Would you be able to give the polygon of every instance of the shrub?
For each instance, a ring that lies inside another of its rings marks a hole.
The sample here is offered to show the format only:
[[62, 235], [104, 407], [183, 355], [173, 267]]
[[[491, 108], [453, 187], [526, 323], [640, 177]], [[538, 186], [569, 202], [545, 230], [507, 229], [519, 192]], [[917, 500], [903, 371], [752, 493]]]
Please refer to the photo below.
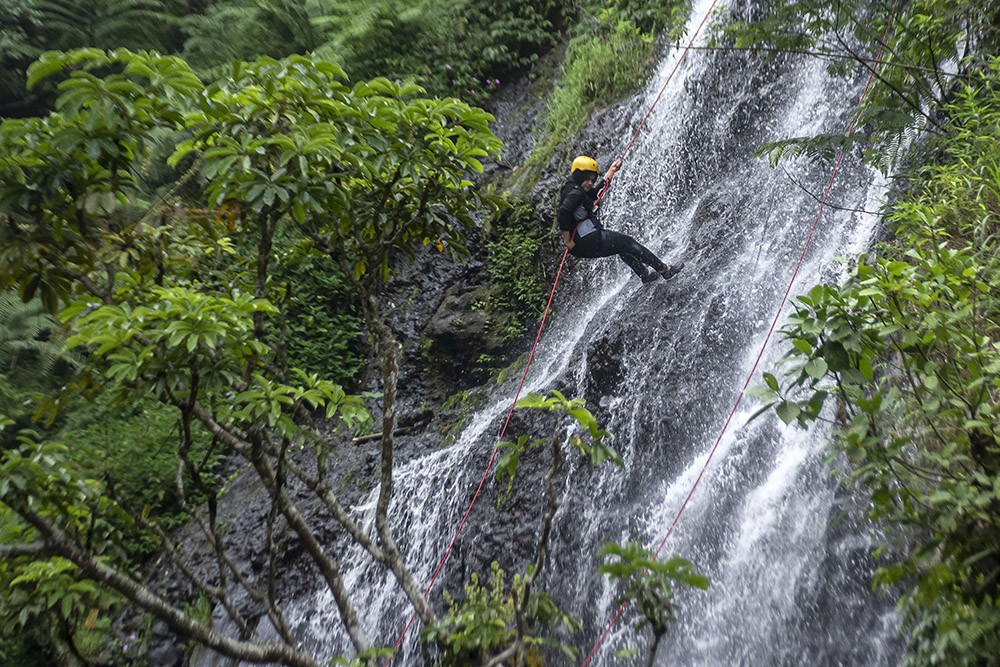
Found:
[[337, 264], [327, 257], [310, 256], [278, 273], [281, 279], [288, 282], [292, 291], [285, 312], [287, 331], [287, 349], [289, 366], [299, 368], [339, 384], [350, 385], [356, 380], [364, 361], [361, 349], [361, 334], [362, 318], [356, 296]]
[[659, 37], [678, 37], [690, 8], [689, 0], [674, 0], [664, 3], [640, 1], [609, 0], [605, 2], [592, 1], [584, 5], [562, 65], [562, 80], [553, 90], [546, 103], [546, 117], [535, 147], [517, 184], [519, 190], [530, 190], [535, 173], [541, 165], [549, 161], [560, 145], [580, 130], [594, 111], [625, 98], [644, 84], [656, 59]]
[[[177, 411], [151, 399], [141, 400], [124, 410], [103, 396], [94, 403], [79, 402], [70, 410], [60, 433], [61, 438], [72, 445], [72, 461], [90, 477], [102, 481], [121, 504], [137, 513], [148, 507], [147, 513], [167, 530], [188, 519], [177, 499], [175, 479], [180, 458], [177, 453], [179, 420]], [[208, 460], [210, 469], [220, 463], [224, 453], [221, 446], [213, 442], [208, 433], [196, 425], [190, 455], [194, 461]], [[141, 530], [127, 536], [126, 548], [132, 558], [140, 558], [153, 552], [158, 545]], [[188, 500], [197, 505], [204, 503], [205, 496], [192, 487], [192, 480], [185, 475], [184, 482]], [[222, 481], [219, 477], [210, 474], [205, 481], [214, 488]]]
[[546, 294], [542, 261], [542, 247], [549, 230], [541, 223], [537, 205], [532, 201], [515, 200], [510, 208], [504, 210], [498, 218], [486, 243], [487, 268], [497, 287], [494, 300], [489, 306], [492, 311], [511, 311], [515, 316], [514, 321], [508, 323], [506, 331], [497, 332], [503, 340], [511, 340], [521, 335], [527, 324], [539, 320], [544, 310]]
[[627, 19], [617, 20], [612, 12], [603, 12], [600, 30], [579, 35], [572, 40], [568, 48], [564, 65], [562, 85], [556, 88], [549, 100], [546, 130], [550, 136], [562, 138], [575, 133], [584, 125], [591, 110], [618, 100], [637, 89], [644, 83], [656, 51], [655, 36], [644, 33]]
[[773, 403], [782, 420], [804, 425], [818, 418], [827, 398], [835, 397], [841, 414], [830, 457], [847, 465], [848, 477], [870, 496], [869, 516], [888, 537], [876, 583], [893, 592], [905, 585], [900, 605], [910, 637], [907, 664], [996, 665], [1000, 647], [1000, 399], [1000, 329], [995, 314], [1000, 306], [1000, 222], [1000, 89], [985, 81], [981, 87], [965, 89], [947, 110], [951, 118], [947, 140], [941, 146], [944, 162], [924, 169], [911, 197], [894, 205], [889, 216], [897, 228], [898, 240], [879, 249], [880, 254], [860, 256], [844, 285], [818, 285], [802, 296], [783, 333], [792, 344], [785, 358], [787, 386], [782, 389], [774, 375], [764, 374], [767, 385], [754, 391]]

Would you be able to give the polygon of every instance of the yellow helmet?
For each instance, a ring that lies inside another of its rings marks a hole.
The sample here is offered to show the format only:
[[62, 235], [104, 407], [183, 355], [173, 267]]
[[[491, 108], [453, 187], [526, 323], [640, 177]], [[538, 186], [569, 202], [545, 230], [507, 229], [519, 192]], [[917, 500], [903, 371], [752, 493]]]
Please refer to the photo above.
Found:
[[575, 158], [572, 163], [571, 169], [571, 173], [582, 170], [583, 171], [598, 172], [598, 164], [593, 158], [581, 155]]

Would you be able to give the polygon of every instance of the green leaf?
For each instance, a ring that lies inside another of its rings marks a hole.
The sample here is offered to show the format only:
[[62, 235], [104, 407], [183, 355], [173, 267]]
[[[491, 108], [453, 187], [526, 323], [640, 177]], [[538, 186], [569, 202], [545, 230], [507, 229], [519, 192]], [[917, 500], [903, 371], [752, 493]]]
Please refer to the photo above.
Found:
[[30, 90], [40, 81], [63, 69], [65, 65], [60, 53], [53, 52], [47, 52], [37, 61], [29, 66], [27, 72], [27, 88]]
[[814, 378], [819, 379], [824, 377], [828, 369], [828, 363], [822, 358], [814, 358], [807, 363], [804, 368], [805, 372]]
[[79, 301], [75, 301], [65, 308], [59, 313], [59, 318], [61, 322], [66, 323], [88, 308], [87, 302]]
[[872, 380], [874, 375], [870, 358], [866, 355], [862, 355], [859, 362], [859, 369], [863, 376], [868, 380]]
[[790, 424], [795, 421], [801, 412], [800, 407], [796, 403], [788, 401], [781, 401], [776, 408], [776, 412], [785, 424]]

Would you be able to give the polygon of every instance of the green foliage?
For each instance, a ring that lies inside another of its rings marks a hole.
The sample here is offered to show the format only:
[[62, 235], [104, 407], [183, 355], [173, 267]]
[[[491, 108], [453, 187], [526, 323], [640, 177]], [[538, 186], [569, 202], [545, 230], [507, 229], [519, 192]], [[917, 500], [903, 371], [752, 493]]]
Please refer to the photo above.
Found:
[[10, 636], [0, 630], [0, 667], [50, 667], [53, 663], [53, 657], [38, 643], [35, 638], [21, 634]]
[[[957, 63], [962, 74], [980, 72], [985, 64], [984, 55], [995, 52], [1000, 43], [998, 6], [986, 0], [920, 0], [899, 4], [885, 50], [887, 64], [880, 67], [863, 106], [853, 113], [857, 131], [850, 136], [831, 134], [783, 139], [763, 145], [757, 153], [768, 155], [772, 162], [798, 155], [829, 160], [841, 150], [857, 145], [865, 150], [867, 159], [886, 173], [891, 171], [919, 133], [939, 134], [944, 130], [930, 109], [941, 107], [954, 87], [954, 79], [944, 71], [946, 63]], [[858, 66], [867, 76], [889, 22], [888, 6], [861, 0], [832, 3], [815, 0], [783, 0], [771, 3], [765, 12], [755, 13], [753, 18], [724, 26], [716, 36], [739, 47], [762, 47], [781, 50], [809, 51], [834, 60], [830, 70], [841, 75], [855, 75]]]
[[546, 398], [530, 392], [527, 397], [518, 400], [517, 409], [533, 409], [551, 412], [557, 412], [573, 418], [578, 424], [584, 428], [589, 436], [590, 442], [584, 441], [578, 434], [570, 437], [570, 443], [582, 453], [590, 458], [593, 465], [598, 466], [609, 459], [621, 468], [624, 463], [618, 453], [605, 441], [612, 440], [612, 435], [599, 427], [592, 413], [584, 407], [585, 401], [579, 398], [568, 399], [559, 391], [551, 390], [551, 396]]
[[0, 92], [18, 116], [40, 108], [41, 99], [24, 91], [24, 69], [43, 51], [84, 47], [150, 49], [181, 56], [206, 79], [222, 77], [233, 60], [253, 60], [261, 56], [282, 58], [297, 54], [317, 53], [340, 62], [355, 80], [382, 77], [417, 82], [435, 96], [453, 96], [472, 101], [484, 99], [505, 77], [533, 63], [540, 53], [557, 44], [571, 8], [556, 1], [501, 0], [490, 2], [479, 0], [404, 2], [400, 0], [210, 0], [194, 3], [177, 0], [30, 0], [26, 2], [0, 1], [0, 60], [5, 66], [0, 74]]
[[204, 12], [179, 19], [186, 37], [182, 54], [201, 72], [217, 78], [232, 59], [248, 60], [264, 55], [277, 58], [312, 52], [339, 62], [354, 80], [382, 77], [416, 82], [431, 94], [479, 101], [498, 85], [501, 78], [530, 64], [557, 41], [568, 9], [551, 0], [531, 3], [524, 0], [501, 0], [496, 2], [428, 0], [405, 2], [398, 0], [312, 0], [303, 3], [290, 0], [223, 0], [209, 3]]
[[515, 575], [514, 594], [504, 588], [504, 572], [494, 560], [491, 566], [490, 587], [480, 586], [477, 573], [472, 573], [470, 582], [465, 587], [466, 598], [460, 603], [456, 602], [446, 590], [445, 597], [449, 609], [439, 626], [422, 629], [421, 634], [423, 641], [436, 640], [444, 642], [448, 648], [443, 658], [443, 665], [464, 665], [474, 661], [480, 662], [491, 654], [507, 647], [514, 635], [514, 630], [509, 628], [515, 621], [515, 603], [514, 597], [521, 579]]
[[[515, 406], [519, 409], [530, 409], [559, 413], [572, 418], [584, 429], [589, 437], [589, 442], [585, 440], [577, 432], [570, 436], [569, 443], [590, 460], [594, 466], [599, 466], [609, 459], [620, 467], [624, 466], [623, 461], [616, 451], [606, 441], [613, 439], [610, 433], [598, 427], [595, 417], [584, 407], [585, 400], [580, 398], [568, 399], [556, 390], [551, 390], [551, 395], [548, 399], [530, 392], [527, 397], [519, 400]], [[507, 489], [498, 499], [498, 507], [510, 493], [522, 458], [529, 448], [538, 448], [545, 441], [538, 439], [530, 439], [526, 436], [519, 436], [515, 442], [502, 441], [496, 446], [503, 451], [497, 461], [496, 478], [499, 483], [507, 477]]]
[[670, 622], [675, 620], [675, 605], [673, 599], [673, 583], [705, 590], [709, 587], [711, 581], [704, 575], [697, 574], [689, 561], [677, 556], [664, 561], [657, 560], [652, 551], [643, 548], [640, 542], [629, 542], [624, 547], [607, 541], [600, 551], [600, 555], [610, 557], [598, 570], [612, 580], [622, 580], [626, 588], [615, 603], [620, 604], [627, 602], [636, 604], [640, 619], [635, 628], [637, 632], [649, 626], [657, 639], [665, 633]]
[[502, 441], [496, 445], [503, 452], [497, 461], [496, 480], [501, 483], [504, 477], [508, 478], [505, 492], [501, 493], [496, 501], [499, 508], [505, 499], [509, 498], [517, 472], [520, 466], [521, 459], [529, 449], [534, 449], [544, 444], [544, 440], [538, 439], [529, 439], [528, 436], [520, 435], [515, 442], [507, 441]]
[[312, 52], [338, 60], [355, 79], [382, 77], [415, 81], [432, 93], [480, 101], [502, 78], [526, 67], [557, 42], [569, 16], [569, 7], [553, 0], [445, 1], [343, 0], [211, 0], [199, 4], [154, 0], [33, 0], [27, 3], [0, 4], [5, 29], [0, 42], [0, 59], [11, 66], [3, 79], [16, 99], [24, 97], [23, 79], [17, 75], [44, 50], [86, 47], [148, 49], [181, 55], [205, 77], [218, 78], [233, 60], [252, 60], [260, 56], [280, 58]]
[[25, 92], [25, 72], [29, 64], [35, 60], [42, 52], [43, 48], [30, 34], [32, 27], [38, 23], [40, 17], [35, 0], [0, 0], [0, 117], [18, 115], [32, 105]]
[[[503, 573], [496, 562], [492, 564], [491, 588], [480, 587], [477, 575], [473, 573], [471, 584], [466, 586], [466, 599], [458, 604], [445, 592], [450, 609], [439, 625], [426, 628], [422, 635], [425, 641], [434, 640], [446, 647], [444, 665], [480, 664], [504, 654], [516, 664], [542, 665], [541, 645], [560, 649], [571, 660], [577, 660], [578, 650], [541, 633], [547, 627], [550, 632], [560, 626], [571, 631], [579, 630], [580, 624], [574, 617], [560, 609], [549, 593], [531, 589], [547, 560], [548, 541], [559, 502], [555, 479], [562, 464], [563, 430], [561, 424], [547, 442], [551, 448], [551, 468], [543, 483], [547, 493], [548, 504], [543, 513], [536, 550], [536, 562], [526, 567], [525, 576], [516, 575], [509, 592], [504, 590]], [[599, 428], [593, 416], [584, 408], [582, 399], [569, 399], [554, 389], [548, 399], [531, 393], [516, 404], [518, 408], [553, 412], [573, 419], [587, 431], [589, 445], [577, 433], [570, 436], [570, 443], [590, 458], [595, 467], [609, 459], [622, 466], [621, 458], [604, 442], [612, 436]], [[508, 483], [497, 504], [509, 496], [522, 458], [529, 447], [538, 447], [546, 442], [522, 436], [515, 442], [500, 442], [496, 448], [504, 450], [497, 463], [497, 481], [508, 476]]]
[[563, 142], [580, 130], [595, 110], [621, 100], [642, 86], [650, 73], [658, 51], [658, 38], [665, 32], [671, 37], [677, 37], [677, 31], [683, 28], [690, 9], [690, 0], [673, 0], [666, 2], [607, 0], [584, 3], [584, 10], [568, 46], [562, 66], [562, 81], [553, 90], [546, 103], [546, 116], [542, 133], [527, 165], [528, 169], [522, 177], [521, 188], [532, 171], [550, 160], [552, 155]]
[[312, 13], [317, 3], [288, 0], [218, 0], [207, 3], [202, 12], [186, 14], [178, 18], [184, 44], [177, 52], [203, 76], [212, 79], [222, 77], [233, 60], [253, 60], [261, 56], [281, 58], [298, 53], [303, 54], [319, 48], [326, 40], [324, 31], [315, 24]]
[[[32, 544], [40, 541], [40, 535], [17, 515], [27, 507], [53, 520], [62, 531], [89, 540], [92, 548], [108, 563], [123, 562], [123, 553], [119, 547], [124, 531], [132, 527], [130, 520], [103, 495], [102, 484], [79, 471], [73, 464], [69, 448], [60, 443], [38, 444], [23, 434], [20, 448], [7, 452], [0, 463], [0, 545]], [[73, 645], [80, 651], [85, 646], [100, 646], [94, 639], [94, 632], [105, 635], [121, 598], [107, 587], [82, 577], [75, 565], [66, 559], [51, 555], [40, 559], [28, 556], [0, 559], [0, 582], [6, 592], [0, 608], [0, 620], [5, 633], [14, 633], [45, 645]], [[26, 489], [34, 489], [30, 502], [23, 496]], [[87, 658], [97, 660], [98, 647]]]
[[363, 366], [360, 346], [362, 321], [357, 296], [341, 270], [330, 258], [317, 254], [310, 254], [306, 257], [290, 261], [277, 277], [286, 283], [290, 292], [284, 315], [287, 328], [287, 351], [289, 364], [341, 384], [350, 385], [355, 381]]
[[325, 30], [329, 40], [318, 52], [336, 57], [354, 77], [367, 78], [378, 76], [416, 81], [434, 95], [447, 95], [479, 101], [507, 75], [533, 62], [541, 52], [554, 45], [566, 12], [562, 4], [552, 1], [501, 0], [493, 2], [478, 0], [405, 2], [401, 0], [357, 1], [349, 2], [321, 2], [312, 22]]
[[53, 327], [53, 320], [37, 300], [26, 304], [14, 293], [9, 291], [0, 293], [0, 361], [0, 372], [10, 375], [17, 372], [19, 364], [38, 362], [34, 372], [49, 373], [58, 356], [54, 345], [48, 345], [48, 339]]
[[441, 408], [450, 421], [445, 425], [441, 427], [442, 435], [441, 447], [447, 447], [455, 443], [469, 419], [473, 416], [474, 412], [484, 405], [486, 397], [484, 392], [479, 388], [460, 391], [447, 398], [442, 404]]
[[[492, 116], [457, 101], [414, 98], [423, 90], [411, 84], [397, 84], [381, 78], [349, 87], [343, 83], [343, 71], [333, 64], [296, 56], [285, 62], [262, 60], [253, 65], [236, 64], [226, 80], [209, 88], [192, 128], [195, 138], [182, 143], [170, 161], [173, 165], [195, 150], [202, 150], [208, 184], [205, 192], [213, 206], [235, 201], [257, 215], [273, 217], [289, 214], [322, 242], [335, 249], [342, 266], [350, 260], [355, 278], [370, 288], [387, 280], [390, 249], [413, 256], [412, 241], [434, 238], [456, 256], [467, 256], [464, 230], [476, 223], [467, 211], [480, 203], [496, 203], [496, 197], [478, 194], [465, 177], [469, 171], [482, 171], [481, 158], [496, 154], [502, 145], [487, 129]], [[273, 125], [269, 120], [275, 106], [283, 110], [282, 122]], [[330, 210], [343, 211], [343, 219], [331, 219]]]
[[[543, 245], [550, 231], [540, 223], [537, 205], [527, 201], [515, 201], [499, 215], [485, 244], [487, 256], [487, 268], [492, 279], [494, 288], [484, 306], [490, 314], [491, 331], [503, 341], [512, 341], [524, 334], [528, 324], [538, 321], [543, 314], [546, 295], [542, 261]], [[492, 359], [484, 361], [494, 363], [500, 360]]]
[[[368, 418], [361, 399], [318, 373], [287, 367], [284, 342], [282, 309], [303, 304], [280, 280], [280, 271], [313, 270], [320, 262], [310, 248], [327, 253], [362, 305], [369, 330], [391, 359], [397, 349], [376, 309], [378, 291], [389, 278], [389, 259], [414, 255], [413, 246], [429, 239], [456, 256], [466, 255], [465, 234], [481, 218], [471, 208], [498, 205], [497, 197], [479, 194], [468, 176], [502, 148], [487, 126], [493, 117], [456, 100], [424, 100], [419, 88], [382, 79], [349, 85], [336, 65], [309, 57], [232, 64], [224, 78], [205, 87], [184, 61], [155, 54], [85, 49], [68, 53], [48, 52], [28, 70], [29, 86], [61, 78], [56, 109], [46, 117], [2, 122], [0, 131], [0, 282], [26, 300], [36, 298], [72, 332], [68, 343], [86, 362], [62, 391], [41, 401], [35, 410], [50, 432], [18, 432], [19, 447], [6, 453], [0, 472], [0, 505], [15, 527], [4, 533], [3, 568], [50, 570], [59, 565], [45, 547], [64, 538], [72, 547], [61, 552], [84, 568], [98, 562], [126, 576], [133, 565], [128, 557], [159, 543], [158, 532], [141, 528], [147, 521], [167, 526], [179, 501], [158, 483], [167, 467], [183, 468], [187, 503], [208, 502], [207, 522], [215, 522], [213, 463], [221, 448], [252, 461], [266, 491], [278, 497], [286, 475], [307, 473], [286, 463], [291, 449], [310, 448], [322, 468], [335, 440], [314, 427], [315, 412], [353, 426]], [[45, 633], [54, 650], [77, 631], [84, 608], [98, 600], [74, 600], [69, 589], [60, 592], [67, 618], [55, 617], [50, 604], [42, 612], [53, 625], [67, 625], [58, 637]], [[96, 399], [98, 408], [67, 415], [78, 395]], [[73, 452], [52, 435], [61, 424]], [[169, 181], [154, 187], [146, 179], [152, 171]], [[176, 149], [166, 164], [161, 163], [163, 143]], [[137, 602], [133, 588], [113, 582], [119, 591]], [[86, 580], [50, 571], [52, 581]], [[16, 616], [28, 607], [26, 603], [0, 611]], [[172, 610], [196, 625], [195, 611]], [[324, 486], [322, 500], [332, 505], [331, 490]]]
[[[78, 362], [64, 352], [61, 341], [62, 336], [52, 317], [44, 309], [38, 299], [23, 303], [14, 291], [8, 290], [0, 293], [0, 412], [15, 420], [20, 427], [27, 427], [33, 412], [32, 397], [40, 393], [54, 391], [63, 383]], [[17, 429], [8, 429], [0, 440], [5, 448], [11, 444]]]
[[[148, 397], [127, 406], [126, 411], [110, 402], [107, 396], [100, 396], [94, 404], [74, 405], [65, 410], [67, 416], [60, 430], [60, 438], [74, 443], [71, 452], [73, 464], [94, 479], [103, 480], [119, 504], [133, 513], [145, 512], [168, 531], [188, 518], [179, 502], [175, 480], [180, 459], [177, 451], [180, 414]], [[220, 489], [222, 479], [211, 471], [220, 464], [226, 449], [213, 440], [200, 425], [191, 425], [194, 431], [190, 454], [195, 461], [205, 461], [204, 483], [211, 489]], [[125, 535], [124, 547], [132, 559], [138, 561], [158, 548], [158, 540], [147, 534]], [[183, 476], [188, 502], [195, 506], [203, 504], [206, 498], [193, 484], [189, 474]]]
[[[86, 630], [86, 620], [92, 610], [112, 611], [120, 601], [118, 597], [95, 582], [81, 578], [75, 565], [65, 559], [54, 557], [46, 561], [34, 561], [6, 574], [16, 575], [5, 581], [8, 594], [3, 611], [16, 610], [18, 615], [4, 614], [5, 627], [15, 627], [26, 633], [37, 631], [36, 624], [46, 626], [58, 618], [57, 623], [82, 630]], [[106, 612], [102, 630], [106, 631], [111, 624]]]
[[[274, 314], [275, 308], [266, 301], [239, 294], [234, 298], [214, 295], [186, 287], [160, 288], [155, 286], [150, 293], [150, 304], [133, 307], [130, 303], [91, 307], [86, 301], [77, 301], [59, 313], [63, 321], [75, 320], [76, 333], [67, 341], [70, 348], [84, 344], [95, 345], [97, 355], [106, 355], [111, 364], [108, 369], [108, 378], [134, 381], [145, 374], [150, 377], [165, 376], [165, 382], [157, 381], [151, 388], [157, 397], [172, 389], [174, 383], [171, 373], [182, 361], [194, 362], [203, 377], [216, 375], [231, 386], [237, 380], [236, 369], [245, 360], [258, 361], [267, 349], [252, 338], [252, 316], [257, 313]], [[142, 349], [135, 353], [128, 348], [141, 330], [144, 340]], [[214, 353], [219, 349], [234, 355], [229, 358]]]
[[[125, 269], [132, 263], [150, 268], [163, 250], [156, 249], [158, 234], [131, 212], [130, 203], [142, 197], [136, 163], [157, 130], [178, 129], [182, 118], [178, 104], [202, 87], [188, 67], [179, 60], [155, 55], [85, 49], [68, 54], [47, 53], [28, 70], [29, 86], [64, 70], [74, 69], [69, 78], [60, 84], [59, 112], [47, 118], [7, 120], [0, 124], [0, 215], [6, 222], [0, 232], [0, 287], [17, 286], [22, 299], [29, 300], [37, 294], [51, 313], [70, 298], [72, 277], [110, 263]], [[114, 63], [123, 70], [100, 79], [87, 70], [105, 68]], [[52, 263], [60, 257], [66, 265], [56, 269]], [[60, 155], [58, 160], [42, 159], [44, 155]]]
[[65, 50], [82, 47], [111, 48], [163, 48], [164, 44], [158, 38], [165, 33], [164, 26], [172, 21], [170, 15], [163, 11], [163, 3], [158, 0], [38, 0], [39, 26], [44, 32], [43, 40], [48, 49]]
[[680, 39], [690, 7], [690, 2], [663, 2], [659, 0], [588, 0], [582, 4], [586, 12], [600, 15], [602, 20], [606, 20], [600, 13], [605, 10], [609, 16], [616, 16], [633, 24], [642, 34], [655, 36], [664, 34], [669, 40], [676, 41]]
[[350, 658], [337, 657], [331, 661], [330, 665], [341, 665], [345, 667], [367, 667], [374, 662], [383, 662], [393, 656], [394, 650], [388, 647], [380, 647], [361, 652]]
[[502, 286], [506, 305], [515, 307], [521, 317], [540, 317], [543, 308], [541, 304], [545, 296], [539, 256], [547, 231], [541, 223], [536, 203], [525, 201], [514, 201], [509, 208], [503, 211], [494, 226], [493, 232], [486, 245], [489, 272], [493, 279]]
[[754, 389], [786, 421], [805, 425], [819, 417], [825, 400], [835, 396], [841, 412], [841, 429], [836, 433], [830, 460], [839, 454], [848, 467], [848, 479], [869, 493], [871, 520], [887, 526], [886, 535], [901, 535], [903, 542], [888, 542], [887, 563], [876, 575], [876, 584], [908, 587], [900, 602], [911, 634], [908, 664], [995, 664], [1000, 651], [1000, 521], [1000, 445], [997, 440], [1000, 391], [1000, 333], [994, 314], [1000, 305], [1000, 257], [997, 232], [1000, 226], [1000, 91], [992, 80], [977, 88], [966, 88], [950, 108], [949, 139], [942, 144], [943, 162], [923, 169], [923, 179], [911, 197], [894, 205], [889, 215], [899, 234], [898, 244], [882, 248], [882, 256], [862, 255], [843, 286], [818, 285], [802, 296], [783, 333], [791, 345], [783, 361], [785, 385], [767, 373], [765, 386]]
[[[450, 609], [438, 625], [423, 629], [420, 634], [424, 641], [438, 641], [447, 647], [441, 663], [445, 667], [456, 667], [472, 664], [480, 664], [491, 656], [511, 647], [516, 636], [517, 610], [525, 594], [524, 578], [516, 574], [510, 588], [504, 586], [505, 573], [495, 560], [491, 565], [489, 586], [480, 585], [477, 573], [473, 573], [465, 587], [465, 598], [459, 603], [446, 590], [444, 595]], [[524, 658], [526, 665], [543, 665], [540, 650], [541, 646], [551, 646], [560, 650], [571, 660], [577, 660], [579, 650], [554, 639], [538, 635], [541, 629], [562, 627], [572, 632], [580, 629], [581, 625], [575, 618], [558, 608], [551, 597], [544, 593], [531, 593], [527, 607], [528, 615], [520, 620], [529, 626], [529, 634], [524, 638], [527, 648]]]
[[638, 89], [646, 80], [656, 52], [656, 33], [645, 33], [629, 19], [621, 17], [616, 10], [601, 10], [596, 21], [578, 34], [570, 41], [563, 66], [562, 84], [553, 91], [547, 105], [546, 131], [549, 135], [561, 138], [572, 135], [581, 128], [588, 118], [591, 110], [615, 102]]

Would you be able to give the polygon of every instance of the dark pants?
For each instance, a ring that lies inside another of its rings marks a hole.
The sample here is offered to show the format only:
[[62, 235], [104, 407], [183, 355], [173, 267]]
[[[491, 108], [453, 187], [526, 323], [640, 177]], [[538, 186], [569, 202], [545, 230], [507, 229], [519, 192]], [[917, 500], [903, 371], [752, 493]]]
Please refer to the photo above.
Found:
[[647, 276], [647, 265], [657, 271], [663, 271], [668, 267], [649, 250], [629, 236], [625, 234], [605, 229], [601, 229], [576, 240], [574, 247], [570, 250], [570, 254], [583, 258], [597, 258], [618, 255], [640, 277]]

